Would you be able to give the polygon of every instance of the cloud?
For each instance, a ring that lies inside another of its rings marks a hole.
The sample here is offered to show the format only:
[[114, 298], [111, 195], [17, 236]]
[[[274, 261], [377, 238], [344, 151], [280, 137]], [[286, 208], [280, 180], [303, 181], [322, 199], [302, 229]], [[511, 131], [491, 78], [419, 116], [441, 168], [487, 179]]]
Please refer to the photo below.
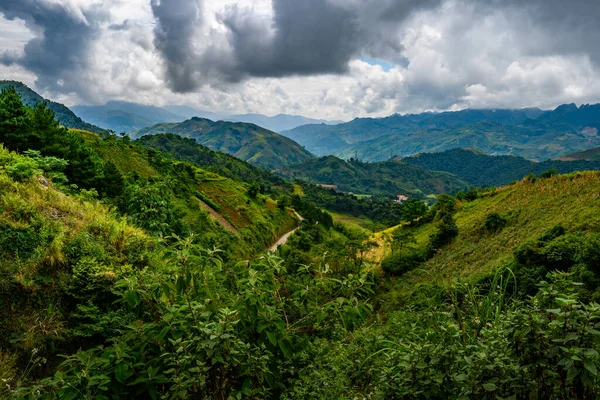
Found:
[[4, 52], [0, 60], [5, 65], [16, 64], [36, 74], [37, 78], [36, 83], [38, 87], [49, 90], [58, 91], [78, 91], [82, 89], [72, 77], [77, 75], [88, 67], [89, 48], [99, 31], [99, 22], [107, 17], [98, 5], [83, 8], [72, 2], [68, 2], [64, 4], [40, 0], [3, 0], [0, 4], [0, 12], [9, 20], [18, 19], [24, 21], [28, 28], [35, 33], [35, 37], [28, 41], [21, 54]]
[[155, 37], [154, 44], [162, 56], [166, 69], [167, 84], [176, 92], [184, 92], [193, 90], [198, 87], [198, 72], [197, 56], [195, 52], [194, 43], [196, 36], [203, 21], [202, 16], [202, 0], [151, 0], [152, 11], [157, 20], [154, 32]]
[[[377, 1], [305, 0], [301, 1], [273, 0], [270, 14], [257, 13], [254, 7], [233, 4], [217, 13], [217, 21], [226, 29], [221, 32], [224, 38], [212, 31], [207, 37], [215, 41], [206, 45], [193, 46], [194, 40], [201, 36], [198, 27], [200, 23], [198, 3], [188, 1], [184, 7], [179, 0], [153, 0], [153, 12], [158, 21], [155, 31], [155, 42], [165, 62], [167, 80], [172, 83], [171, 88], [179, 93], [195, 90], [202, 83], [212, 83], [216, 81], [237, 82], [254, 77], [262, 78], [267, 77], [307, 76], [323, 74], [343, 74], [348, 72], [348, 63], [364, 53], [391, 54], [398, 50], [393, 30], [398, 30], [398, 23], [408, 18], [413, 11], [440, 3], [436, 0], [391, 0]], [[174, 8], [181, 11], [172, 16]], [[379, 27], [390, 28], [383, 31]]]

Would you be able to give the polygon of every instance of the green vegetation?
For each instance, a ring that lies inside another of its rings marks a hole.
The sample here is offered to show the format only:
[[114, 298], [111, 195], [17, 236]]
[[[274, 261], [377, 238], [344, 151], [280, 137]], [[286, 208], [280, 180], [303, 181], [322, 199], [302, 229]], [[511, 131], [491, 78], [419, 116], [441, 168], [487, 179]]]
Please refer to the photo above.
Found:
[[13, 87], [20, 96], [24, 104], [30, 107], [33, 107], [37, 104], [46, 103], [48, 108], [52, 110], [55, 114], [57, 119], [62, 126], [69, 128], [86, 130], [100, 134], [107, 134], [107, 131], [103, 129], [85, 122], [64, 105], [56, 102], [48, 101], [22, 83], [21, 82], [13, 81], [0, 80], [0, 90], [2, 90]]
[[600, 161], [600, 146], [595, 148], [589, 149], [559, 157], [558, 160], [563, 161], [574, 161], [578, 160], [591, 161]]
[[282, 175], [294, 179], [299, 179], [316, 184], [334, 184], [338, 186], [338, 190], [343, 192], [366, 193], [373, 195], [383, 195], [394, 199], [398, 193], [412, 197], [425, 198], [428, 194], [451, 193], [468, 188], [468, 184], [460, 180], [455, 176], [447, 173], [431, 171], [399, 161], [394, 161], [375, 163], [365, 163], [352, 159], [345, 161], [333, 156], [327, 156], [292, 167], [282, 171]]
[[[180, 162], [156, 150], [112, 136], [100, 137], [93, 133], [64, 129], [55, 121], [53, 112], [41, 102], [32, 108], [23, 106], [17, 92], [10, 88], [3, 91], [0, 97], [0, 139], [6, 148], [13, 150], [31, 149], [39, 152], [40, 156], [57, 158], [66, 161], [63, 170], [66, 180], [51, 179], [54, 184], [63, 183], [68, 193], [79, 193], [82, 189], [95, 191], [105, 203], [116, 208], [123, 215], [127, 215], [130, 221], [152, 233], [165, 235], [196, 233], [198, 243], [209, 248], [216, 246], [232, 254], [249, 256], [265, 249], [286, 229], [296, 222], [287, 212], [276, 207], [267, 195], [258, 194], [252, 198], [248, 196], [248, 187], [255, 182], [268, 184], [269, 192], [280, 190], [273, 185], [284, 181], [237, 160], [229, 160], [226, 155], [217, 155], [207, 149], [202, 150], [205, 165], [221, 159], [217, 172], [228, 172], [236, 181], [217, 175], [188, 162]], [[254, 170], [256, 179], [250, 180]]]
[[388, 197], [358, 198], [352, 195], [339, 192], [332, 189], [325, 189], [315, 185], [298, 183], [303, 185], [304, 198], [320, 207], [333, 212], [353, 216], [359, 218], [366, 218], [375, 223], [381, 224], [383, 228], [393, 226], [397, 224], [401, 221], [409, 221], [422, 215], [427, 211], [427, 205], [421, 200], [413, 198], [403, 203], [398, 203], [391, 201]]
[[[22, 399], [210, 398], [215, 399], [596, 399], [600, 394], [600, 313], [600, 172], [589, 172], [528, 178], [505, 188], [463, 192], [459, 198], [442, 193], [431, 208], [416, 198], [402, 204], [376, 199], [362, 199], [309, 185], [271, 185], [263, 194], [260, 182], [275, 183], [269, 173], [252, 177], [252, 167], [167, 135], [146, 143], [60, 128], [46, 107], [24, 108], [14, 90], [5, 90], [0, 101], [0, 197], [0, 397]], [[319, 202], [378, 220], [403, 224], [371, 236], [362, 229], [339, 223], [319, 206]], [[286, 243], [271, 254], [263, 252], [279, 235], [297, 228]], [[304, 217], [298, 227], [294, 211]], [[214, 162], [212, 172], [201, 167]], [[214, 172], [230, 172], [230, 179]]]
[[309, 152], [292, 140], [253, 124], [228, 122], [222, 121], [214, 122], [210, 120], [195, 117], [189, 120], [179, 123], [161, 123], [137, 131], [131, 134], [132, 138], [139, 138], [145, 135], [152, 135], [164, 133], [172, 133], [187, 138], [195, 139], [199, 143], [213, 150], [224, 152], [267, 170], [275, 170], [282, 169], [288, 166], [304, 162], [314, 157]]
[[521, 179], [529, 174], [541, 175], [553, 169], [558, 173], [569, 173], [577, 171], [594, 170], [600, 169], [600, 162], [576, 161], [564, 161], [550, 160], [538, 163], [514, 156], [490, 156], [478, 151], [470, 149], [455, 149], [437, 153], [420, 154], [402, 159], [403, 162], [421, 167], [430, 170], [447, 172], [455, 175], [468, 184], [479, 187], [502, 186]]
[[291, 185], [286, 181], [270, 172], [264, 170], [242, 161], [237, 158], [224, 153], [215, 152], [199, 144], [194, 139], [183, 138], [177, 135], [171, 134], [158, 134], [154, 135], [147, 135], [140, 138], [138, 142], [147, 147], [153, 148], [170, 155], [176, 159], [183, 161], [193, 162], [208, 171], [239, 181], [250, 183], [257, 183], [268, 191], [273, 188], [290, 189]]

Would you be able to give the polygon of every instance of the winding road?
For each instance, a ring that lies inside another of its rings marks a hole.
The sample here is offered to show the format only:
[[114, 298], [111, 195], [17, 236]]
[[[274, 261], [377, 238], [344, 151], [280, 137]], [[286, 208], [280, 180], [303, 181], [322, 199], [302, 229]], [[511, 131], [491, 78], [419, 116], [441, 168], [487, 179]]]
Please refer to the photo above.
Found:
[[[279, 246], [285, 245], [290, 236], [297, 231], [300, 227], [301, 226], [299, 226], [294, 229], [281, 236], [269, 250], [269, 251], [274, 252], [276, 251]], [[305, 219], [304, 218], [294, 210], [294, 214], [301, 222]]]

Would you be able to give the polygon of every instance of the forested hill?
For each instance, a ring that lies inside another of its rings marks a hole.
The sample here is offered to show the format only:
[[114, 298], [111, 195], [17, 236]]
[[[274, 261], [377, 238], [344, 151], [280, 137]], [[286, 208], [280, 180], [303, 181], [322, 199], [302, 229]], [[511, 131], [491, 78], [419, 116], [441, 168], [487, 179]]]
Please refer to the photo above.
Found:
[[336, 185], [339, 191], [361, 194], [381, 195], [392, 197], [401, 194], [412, 197], [424, 198], [428, 195], [437, 195], [441, 193], [454, 193], [468, 188], [469, 184], [449, 173], [429, 171], [421, 167], [399, 161], [393, 161], [374, 163], [365, 163], [352, 159], [345, 161], [333, 156], [328, 156], [303, 163], [281, 171], [282, 175], [292, 179], [299, 179], [315, 184], [323, 184]]
[[474, 186], [483, 187], [506, 185], [513, 181], [521, 179], [530, 173], [538, 176], [549, 171], [553, 173], [568, 173], [576, 171], [595, 170], [600, 169], [600, 161], [586, 161], [582, 160], [566, 161], [550, 160], [538, 163], [516, 156], [491, 156], [479, 151], [471, 149], [455, 149], [437, 153], [425, 153], [403, 158], [404, 163], [420, 166], [429, 170], [438, 171], [444, 171], [456, 175], [462, 180]]
[[42, 102], [46, 102], [51, 110], [53, 110], [60, 124], [68, 128], [79, 129], [85, 130], [101, 134], [107, 134], [106, 130], [94, 125], [85, 122], [68, 108], [62, 104], [45, 99], [34, 91], [21, 82], [13, 81], [0, 80], [0, 91], [11, 86], [20, 94], [22, 100], [26, 105], [31, 106]]
[[293, 186], [287, 181], [271, 172], [267, 171], [248, 163], [228, 154], [211, 150], [207, 147], [199, 144], [193, 139], [186, 138], [173, 134], [144, 135], [136, 141], [144, 146], [153, 148], [170, 155], [176, 159], [195, 163], [204, 169], [232, 179], [248, 183], [257, 183], [265, 187], [277, 186], [291, 190]]
[[600, 161], [600, 146], [595, 148], [589, 149], [559, 157], [557, 160], [564, 161], [574, 161], [578, 160], [593, 161]]
[[515, 155], [538, 161], [555, 158], [562, 155], [600, 145], [600, 105], [583, 105], [579, 107], [573, 104], [561, 106], [551, 112], [534, 109], [512, 110], [465, 110], [454, 112], [395, 115], [384, 118], [361, 118], [342, 124], [330, 126], [322, 125], [307, 125], [282, 133], [298, 142], [317, 155], [335, 155], [344, 159], [353, 157], [372, 162], [383, 161], [395, 156], [407, 156], [424, 152], [436, 152], [459, 148], [475, 148], [488, 154]]
[[137, 131], [131, 134], [131, 138], [138, 138], [143, 136], [164, 133], [173, 133], [183, 137], [194, 139], [199, 143], [213, 150], [224, 152], [268, 170], [282, 169], [288, 166], [305, 162], [314, 156], [297, 143], [292, 140], [253, 124], [219, 121], [215, 122], [210, 120], [195, 117], [180, 123], [167, 123], [157, 124]]

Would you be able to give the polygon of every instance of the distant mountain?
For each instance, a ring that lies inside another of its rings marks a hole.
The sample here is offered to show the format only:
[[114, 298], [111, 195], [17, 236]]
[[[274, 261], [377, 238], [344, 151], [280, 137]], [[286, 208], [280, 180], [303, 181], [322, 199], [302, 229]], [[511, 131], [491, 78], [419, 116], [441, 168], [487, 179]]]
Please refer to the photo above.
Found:
[[590, 162], [581, 160], [568, 162], [553, 160], [541, 162], [534, 162], [517, 156], [491, 156], [472, 149], [454, 149], [442, 152], [420, 154], [401, 159], [403, 162], [434, 171], [444, 171], [456, 175], [462, 180], [472, 185], [481, 187], [500, 186], [506, 185], [513, 181], [521, 179], [531, 173], [538, 175], [555, 168], [560, 173], [568, 173], [576, 171], [593, 170], [600, 170], [600, 161]]
[[164, 133], [173, 133], [183, 137], [195, 139], [199, 143], [213, 150], [224, 152], [268, 170], [282, 169], [288, 166], [308, 161], [313, 155], [291, 139], [282, 136], [253, 124], [219, 121], [215, 122], [211, 120], [195, 117], [180, 123], [161, 123], [137, 131], [131, 134], [131, 138], [139, 138], [143, 136]]
[[394, 196], [402, 194], [414, 197], [423, 198], [430, 194], [453, 193], [469, 187], [468, 183], [462, 181], [456, 176], [446, 172], [433, 171], [397, 160], [377, 163], [365, 163], [355, 160], [345, 161], [333, 156], [317, 158], [302, 164], [293, 166], [279, 173], [290, 179], [299, 179], [316, 184], [336, 185], [340, 191], [364, 194]]
[[110, 101], [104, 105], [98, 106], [77, 106], [73, 107], [74, 111], [83, 118], [104, 128], [112, 130], [118, 133], [124, 132], [128, 133], [161, 122], [179, 122], [186, 119], [184, 116], [176, 114], [164, 109], [158, 107], [128, 102], [114, 101]]
[[165, 110], [178, 115], [185, 117], [184, 119], [190, 119], [196, 117], [204, 118], [213, 120], [213, 121], [226, 119], [227, 114], [222, 114], [198, 109], [185, 105], [167, 105], [161, 108]]
[[581, 151], [557, 158], [557, 160], [562, 161], [575, 161], [579, 160], [592, 161], [600, 161], [600, 147], [596, 147], [591, 149]]
[[282, 114], [271, 117], [259, 114], [230, 115], [201, 110], [185, 105], [167, 105], [161, 108], [153, 106], [129, 102], [112, 101], [100, 106], [90, 106], [80, 105], [73, 107], [74, 111], [83, 118], [93, 123], [116, 132], [132, 132], [160, 122], [179, 122], [196, 117], [210, 119], [214, 121], [220, 120], [236, 122], [252, 123], [274, 132], [292, 129], [302, 125], [319, 123], [336, 124], [342, 121], [334, 121], [318, 120], [295, 115], [288, 115]]
[[298, 142], [317, 155], [333, 154], [342, 158], [356, 157], [366, 161], [383, 161], [395, 155], [406, 156], [423, 152], [442, 151], [460, 147], [476, 148], [490, 154], [512, 154], [535, 160], [551, 159], [564, 154], [600, 145], [598, 130], [600, 126], [600, 106], [584, 106], [566, 105], [551, 111], [542, 111], [538, 109], [506, 110], [465, 110], [454, 112], [395, 115], [384, 118], [359, 118], [347, 123], [332, 126], [320, 125], [309, 125], [282, 132], [286, 136]]
[[544, 112], [538, 109], [508, 110], [468, 110], [453, 112], [412, 114], [402, 115], [397, 114], [384, 118], [357, 118], [352, 121], [336, 125], [306, 125], [290, 130], [281, 132], [283, 135], [289, 137], [305, 146], [308, 150], [318, 155], [335, 154], [348, 145], [376, 139], [385, 136], [414, 132], [420, 130], [452, 128], [477, 123], [483, 121], [490, 121], [501, 125], [516, 126], [531, 118], [539, 117]]
[[62, 126], [69, 128], [86, 130], [101, 134], [108, 133], [104, 129], [86, 122], [79, 117], [65, 105], [48, 100], [44, 98], [21, 82], [15, 81], [0, 80], [0, 91], [12, 85], [20, 95], [24, 104], [28, 106], [32, 106], [38, 103], [46, 102], [49, 108], [55, 112], [56, 118]]
[[343, 121], [338, 121], [318, 120], [296, 115], [279, 114], [271, 117], [259, 114], [245, 114], [241, 115], [234, 115], [223, 118], [226, 120], [233, 122], [239, 122], [252, 123], [260, 126], [275, 132], [281, 132], [287, 130], [293, 129], [300, 126], [310, 124], [321, 124], [332, 125], [341, 123]]

